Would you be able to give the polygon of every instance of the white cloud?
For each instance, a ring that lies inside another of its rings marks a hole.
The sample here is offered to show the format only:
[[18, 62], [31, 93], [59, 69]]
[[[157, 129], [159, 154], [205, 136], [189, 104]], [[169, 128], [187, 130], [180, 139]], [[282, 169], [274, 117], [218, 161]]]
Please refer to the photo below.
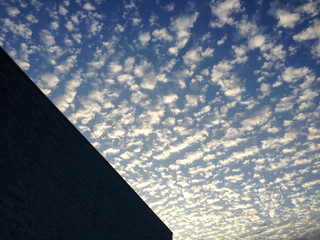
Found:
[[177, 56], [178, 52], [179, 49], [176, 47], [170, 47], [168, 50], [170, 54]]
[[92, 4], [88, 2], [89, 3], [87, 3], [83, 5], [83, 9], [90, 11], [92, 11], [96, 9]]
[[66, 16], [68, 12], [68, 11], [64, 6], [60, 5], [59, 8], [59, 13], [64, 16]]
[[144, 32], [146, 33], [140, 33], [139, 38], [139, 40], [144, 47], [150, 40], [151, 39], [150, 34], [149, 32]]
[[241, 122], [243, 123], [241, 123], [245, 131], [246, 130], [252, 130], [255, 126], [259, 126], [265, 123], [270, 117], [272, 113], [270, 107], [264, 107], [264, 108], [256, 112], [256, 114], [252, 117], [246, 119]]
[[118, 153], [121, 151], [118, 149], [113, 148], [109, 148], [105, 150], [104, 150], [102, 154], [105, 156], [109, 155], [113, 155]]
[[74, 26], [72, 22], [73, 21], [67, 21], [67, 24], [66, 22], [65, 26], [69, 31], [73, 31], [74, 30]]
[[292, 83], [296, 82], [301, 79], [310, 74], [310, 70], [306, 67], [300, 68], [287, 67], [282, 74], [282, 79], [286, 82]]
[[7, 18], [5, 18], [4, 21], [4, 27], [6, 27], [10, 29], [13, 33], [21, 36], [22, 37], [27, 38], [25, 39], [30, 39], [32, 35], [32, 30], [25, 24], [21, 24], [23, 23], [16, 24], [9, 19]]
[[278, 9], [276, 12], [276, 16], [278, 20], [278, 26], [286, 28], [293, 28], [295, 25], [300, 19], [300, 15], [297, 13], [291, 13], [287, 11], [282, 9]]
[[226, 61], [222, 61], [217, 64], [217, 65], [213, 66], [212, 70], [211, 77], [212, 82], [218, 84], [221, 88], [221, 89], [227, 97], [234, 98], [240, 97], [240, 95], [244, 90], [239, 79], [233, 74], [231, 72], [233, 66], [230, 62]]
[[237, 63], [244, 63], [248, 60], [248, 56], [246, 55], [248, 48], [246, 46], [242, 45], [238, 46], [232, 46], [232, 48], [235, 54], [235, 58], [234, 62]]
[[226, 180], [231, 182], [234, 183], [244, 180], [243, 179], [244, 174], [240, 174], [238, 175], [230, 175], [225, 177]]
[[65, 112], [69, 107], [73, 105], [73, 102], [75, 97], [77, 93], [76, 90], [80, 85], [82, 82], [81, 71], [78, 71], [78, 72], [72, 75], [73, 79], [65, 83], [65, 90], [64, 94], [56, 98], [54, 102], [55, 102], [56, 106], [63, 112]]
[[226, 24], [232, 24], [234, 23], [234, 19], [231, 14], [235, 14], [241, 12], [241, 5], [239, 0], [222, 0], [220, 1], [213, 1], [213, 3], [211, 6], [211, 10], [212, 14], [218, 18], [218, 22], [211, 22], [211, 27], [221, 27]]
[[115, 31], [120, 32], [124, 32], [125, 28], [125, 27], [119, 24], [117, 24], [115, 28]]
[[194, 95], [187, 95], [185, 96], [186, 102], [186, 107], [196, 107], [198, 105], [199, 97], [200, 96]]
[[58, 21], [53, 21], [52, 23], [51, 21], [50, 28], [53, 30], [57, 30], [59, 28], [59, 24]]
[[164, 125], [168, 126], [172, 126], [175, 125], [176, 121], [175, 118], [171, 117], [167, 118], [166, 118], [164, 122]]
[[314, 20], [313, 25], [308, 27], [307, 29], [293, 36], [293, 38], [295, 41], [302, 42], [308, 40], [314, 39], [317, 40], [312, 46], [311, 51], [314, 56], [320, 58], [320, 21], [318, 20]]
[[125, 61], [124, 67], [124, 71], [128, 73], [132, 71], [134, 65], [135, 59], [132, 57], [128, 57]]
[[195, 161], [201, 159], [203, 156], [203, 152], [201, 151], [197, 151], [193, 152], [190, 152], [185, 154], [185, 158], [180, 160], [178, 160], [177, 159], [176, 164], [181, 165], [187, 165], [191, 164]]
[[320, 180], [318, 178], [317, 180], [313, 180], [305, 183], [302, 185], [304, 188], [310, 188], [314, 186], [315, 185], [320, 184]]
[[265, 37], [263, 35], [259, 34], [260, 35], [257, 35], [249, 40], [249, 47], [252, 49], [256, 48], [260, 48], [264, 45], [265, 41]]
[[294, 105], [294, 102], [295, 96], [287, 96], [289, 97], [285, 97], [281, 98], [279, 104], [278, 102], [275, 108], [275, 112], [283, 112], [288, 111], [292, 109]]
[[212, 57], [213, 55], [214, 50], [210, 48], [208, 48], [205, 50], [202, 49], [202, 47], [196, 47], [198, 48], [190, 49], [183, 57], [184, 63], [190, 67], [192, 69], [196, 68], [198, 63], [202, 61], [204, 58], [208, 57]]
[[43, 43], [44, 44], [47, 46], [51, 46], [55, 44], [55, 39], [53, 35], [49, 31], [44, 29], [44, 30], [41, 31], [40, 36]]
[[313, 126], [312, 126], [308, 128], [309, 134], [307, 138], [308, 138], [308, 140], [320, 139], [320, 129]]
[[37, 23], [38, 22], [38, 18], [37, 20], [34, 15], [30, 14], [28, 14], [26, 18], [26, 19], [32, 23]]
[[20, 68], [24, 70], [28, 70], [30, 68], [30, 64], [27, 62], [22, 60], [16, 59], [18, 60], [15, 60], [17, 64], [18, 64]]
[[288, 144], [297, 138], [298, 134], [295, 132], [286, 132], [283, 137], [275, 138], [270, 138], [266, 140], [262, 140], [262, 148], [265, 149], [271, 149], [275, 148], [282, 147]]
[[175, 4], [174, 3], [170, 3], [164, 7], [165, 10], [169, 12], [173, 11], [175, 7]]
[[134, 18], [130, 19], [132, 20], [132, 25], [134, 26], [138, 26], [140, 24], [141, 20], [140, 18]]
[[82, 40], [82, 34], [80, 33], [73, 33], [72, 36], [75, 41], [79, 44], [81, 44]]
[[318, 20], [314, 20], [313, 25], [310, 26], [305, 30], [293, 36], [293, 39], [296, 41], [301, 42], [307, 40], [320, 38], [320, 21]]
[[8, 7], [7, 10], [8, 15], [11, 17], [16, 17], [19, 13], [20, 15], [20, 12], [18, 8], [14, 7]]
[[156, 21], [158, 20], [158, 16], [153, 13], [152, 13], [149, 19], [149, 22], [151, 26], [155, 25]]
[[306, 101], [310, 101], [312, 100], [319, 95], [318, 91], [314, 91], [310, 89], [304, 89], [306, 90], [302, 91], [298, 99], [298, 102]]
[[143, 88], [147, 89], [152, 90], [156, 87], [157, 81], [156, 77], [154, 73], [155, 72], [151, 72], [144, 74], [142, 83], [139, 85]]
[[100, 32], [103, 26], [103, 22], [102, 22], [97, 19], [91, 19], [91, 21], [90, 28], [89, 28], [91, 33], [94, 35], [95, 35], [99, 32]]
[[260, 86], [260, 90], [262, 94], [262, 95], [259, 96], [259, 98], [263, 98], [270, 95], [271, 91], [271, 87], [270, 84], [264, 83], [263, 82]]
[[219, 46], [223, 44], [227, 38], [227, 35], [224, 35], [221, 39], [217, 41], [217, 45]]
[[167, 104], [173, 103], [178, 100], [178, 95], [176, 94], [169, 94], [171, 95], [167, 95], [163, 97], [164, 103]]
[[135, 66], [134, 70], [134, 74], [139, 77], [142, 77], [145, 73], [145, 72], [147, 69], [148, 68], [152, 65], [146, 61], [142, 61], [140, 64]]
[[113, 74], [118, 73], [123, 69], [122, 65], [118, 64], [120, 63], [115, 62], [111, 62], [109, 65], [109, 67], [108, 67], [110, 72]]
[[56, 65], [55, 71], [56, 69], [59, 73], [66, 74], [70, 71], [71, 68], [73, 68], [77, 61], [77, 55], [72, 55], [70, 56], [63, 62], [57, 66]]
[[196, 13], [195, 13], [191, 15], [187, 15], [180, 17], [179, 17], [171, 22], [171, 30], [175, 32], [176, 34], [176, 47], [175, 45], [176, 50], [169, 51], [174, 53], [180, 49], [182, 49], [187, 43], [188, 42], [191, 35], [190, 30], [193, 26], [197, 19], [199, 14], [197, 11]]
[[41, 81], [38, 82], [38, 84], [42, 91], [47, 95], [49, 95], [54, 88], [56, 87], [59, 82], [59, 78], [55, 74], [51, 73], [46, 73], [41, 76]]
[[163, 29], [157, 29], [152, 32], [153, 37], [157, 39], [157, 40], [166, 41], [172, 41], [173, 39], [172, 37], [168, 32], [166, 28], [161, 28]]
[[134, 83], [133, 79], [134, 81], [134, 79], [132, 75], [128, 74], [122, 74], [118, 76], [117, 79], [119, 83], [126, 84], [130, 86], [132, 86]]
[[148, 95], [140, 91], [135, 91], [137, 92], [132, 93], [131, 97], [131, 101], [136, 104], [139, 104], [148, 97]]
[[259, 30], [257, 25], [253, 22], [251, 22], [247, 20], [244, 18], [236, 25], [241, 36], [251, 38], [256, 35], [258, 34]]

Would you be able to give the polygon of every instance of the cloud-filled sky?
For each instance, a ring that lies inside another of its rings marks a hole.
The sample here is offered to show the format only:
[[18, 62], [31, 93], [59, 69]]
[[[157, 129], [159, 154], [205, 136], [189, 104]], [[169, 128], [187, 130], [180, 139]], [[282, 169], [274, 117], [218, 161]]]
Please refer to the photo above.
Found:
[[78, 0], [48, 1], [0, 0], [0, 44], [41, 89], [113, 166], [174, 233], [174, 240], [190, 239], [315, 239], [320, 237], [320, 28], [320, 0], [293, 1], [229, 0], [168, 1], [164, 0], [95, 0], [90, 1]]

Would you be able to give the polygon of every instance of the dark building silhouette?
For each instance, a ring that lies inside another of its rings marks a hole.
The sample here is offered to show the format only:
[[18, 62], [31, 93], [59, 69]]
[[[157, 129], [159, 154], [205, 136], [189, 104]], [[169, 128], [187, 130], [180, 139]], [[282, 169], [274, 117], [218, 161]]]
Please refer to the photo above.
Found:
[[0, 53], [0, 218], [0, 239], [7, 240], [15, 239], [76, 240], [108, 240], [166, 240], [172, 239], [172, 233], [164, 224], [112, 167], [39, 89], [1, 48]]

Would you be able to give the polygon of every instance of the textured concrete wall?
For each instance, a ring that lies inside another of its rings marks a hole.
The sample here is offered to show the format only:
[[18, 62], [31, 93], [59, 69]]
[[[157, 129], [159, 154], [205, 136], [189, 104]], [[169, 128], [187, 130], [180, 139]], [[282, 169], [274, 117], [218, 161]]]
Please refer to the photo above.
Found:
[[110, 239], [114, 240], [137, 239], [160, 240], [172, 239], [172, 233], [118, 174], [64, 116], [57, 109], [47, 98], [0, 48], [0, 184], [0, 239], [42, 239], [81, 240]]

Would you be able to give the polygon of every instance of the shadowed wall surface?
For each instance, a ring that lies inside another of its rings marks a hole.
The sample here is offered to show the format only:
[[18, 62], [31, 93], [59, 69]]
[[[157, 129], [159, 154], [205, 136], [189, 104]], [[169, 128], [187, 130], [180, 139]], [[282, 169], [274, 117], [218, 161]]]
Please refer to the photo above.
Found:
[[78, 239], [113, 239], [145, 239], [160, 240], [172, 239], [172, 233], [101, 155], [97, 151], [50, 101], [9, 57], [4, 51], [0, 49], [0, 131], [1, 135], [0, 148], [0, 239]]

